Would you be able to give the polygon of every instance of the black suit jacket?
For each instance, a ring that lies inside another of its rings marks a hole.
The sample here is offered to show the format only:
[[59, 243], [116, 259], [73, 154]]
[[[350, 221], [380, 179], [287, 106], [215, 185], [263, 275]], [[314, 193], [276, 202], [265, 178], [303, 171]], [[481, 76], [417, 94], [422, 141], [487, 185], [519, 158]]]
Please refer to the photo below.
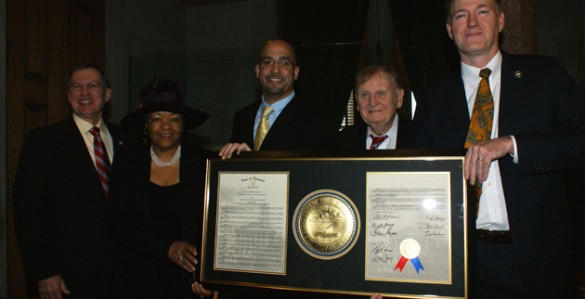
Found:
[[[572, 232], [570, 203], [567, 197], [563, 171], [572, 168], [585, 166], [585, 98], [583, 90], [578, 88], [557, 60], [551, 57], [531, 56], [515, 56], [503, 54], [502, 66], [499, 123], [499, 136], [515, 135], [520, 163], [514, 165], [512, 156], [507, 155], [499, 159], [499, 164], [513, 244], [524, 276], [534, 298], [568, 298], [572, 295], [574, 276], [572, 261]], [[429, 148], [463, 148], [470, 120], [461, 73], [457, 71], [429, 91], [418, 106], [414, 121], [413, 136], [415, 146]]]
[[[315, 150], [329, 147], [330, 143], [333, 139], [335, 132], [335, 124], [322, 113], [318, 113], [307, 103], [303, 102], [302, 98], [295, 96], [283, 110], [273, 124], [267, 134], [260, 149], [262, 151], [271, 151], [275, 150], [284, 151]], [[243, 108], [236, 112], [233, 119], [232, 133], [231, 142], [240, 143], [245, 143], [253, 149], [254, 140], [253, 136], [255, 130], [254, 123], [257, 112], [261, 104], [260, 100], [250, 105]]]
[[[346, 128], [339, 133], [336, 143], [336, 148], [350, 151], [367, 150], [368, 127], [360, 118], [355, 125]], [[400, 118], [398, 124], [398, 128], [396, 145], [396, 149], [400, 149], [411, 148], [412, 121], [406, 119]]]
[[[110, 285], [110, 259], [111, 241], [109, 225], [109, 217], [110, 201], [105, 198], [93, 162], [82, 137], [72, 117], [63, 121], [36, 129], [27, 134], [22, 149], [14, 186], [14, 210], [15, 228], [23, 259], [27, 279], [35, 286], [38, 281], [60, 273], [72, 294], [70, 298], [94, 298], [105, 293]], [[112, 168], [123, 155], [125, 144], [133, 142], [133, 138], [118, 127], [108, 123], [108, 128], [113, 138], [115, 155]]]

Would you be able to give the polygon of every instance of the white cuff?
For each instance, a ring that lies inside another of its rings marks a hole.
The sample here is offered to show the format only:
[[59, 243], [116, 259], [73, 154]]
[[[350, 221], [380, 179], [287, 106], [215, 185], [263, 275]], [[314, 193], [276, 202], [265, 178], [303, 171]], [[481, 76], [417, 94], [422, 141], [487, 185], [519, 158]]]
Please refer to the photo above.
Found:
[[519, 159], [518, 158], [518, 154], [517, 143], [515, 137], [512, 135], [510, 135], [511, 138], [513, 142], [514, 153], [513, 154], [509, 154], [513, 157], [513, 163], [518, 164]]

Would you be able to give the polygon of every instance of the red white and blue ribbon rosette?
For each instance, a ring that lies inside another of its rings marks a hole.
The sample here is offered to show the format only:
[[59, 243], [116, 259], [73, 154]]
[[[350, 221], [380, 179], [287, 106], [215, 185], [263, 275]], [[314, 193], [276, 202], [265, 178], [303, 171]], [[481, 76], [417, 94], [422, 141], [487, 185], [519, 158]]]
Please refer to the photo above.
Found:
[[420, 253], [421, 249], [420, 244], [414, 239], [409, 238], [402, 241], [399, 248], [401, 255], [402, 255], [395, 267], [394, 270], [399, 269], [401, 273], [403, 269], [409, 260], [411, 261], [417, 273], [421, 270], [425, 270], [419, 258]]

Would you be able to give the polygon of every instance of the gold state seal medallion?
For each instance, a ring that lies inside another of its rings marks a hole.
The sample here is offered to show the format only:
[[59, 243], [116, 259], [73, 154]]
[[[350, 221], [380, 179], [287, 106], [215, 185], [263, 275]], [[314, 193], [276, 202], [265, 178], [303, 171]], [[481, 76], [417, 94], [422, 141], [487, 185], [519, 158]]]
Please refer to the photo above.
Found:
[[346, 254], [355, 244], [359, 236], [360, 224], [359, 214], [353, 202], [344, 194], [334, 190], [318, 190], [311, 193], [301, 200], [296, 209], [293, 218], [293, 226], [295, 239], [301, 248], [308, 254], [317, 258], [326, 260], [338, 258]]

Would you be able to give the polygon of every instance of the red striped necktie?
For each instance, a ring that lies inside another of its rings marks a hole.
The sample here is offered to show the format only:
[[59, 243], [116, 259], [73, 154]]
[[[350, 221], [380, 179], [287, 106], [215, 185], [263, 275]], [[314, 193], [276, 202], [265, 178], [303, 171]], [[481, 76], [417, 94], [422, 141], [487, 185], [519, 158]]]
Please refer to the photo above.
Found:
[[371, 139], [372, 137], [372, 143], [369, 149], [370, 150], [377, 150], [380, 144], [388, 137], [387, 135], [379, 136], [375, 136], [371, 134], [370, 135]]
[[109, 180], [109, 175], [111, 168], [110, 163], [106, 149], [102, 139], [100, 135], [100, 128], [95, 127], [90, 130], [90, 132], [94, 137], [94, 148], [96, 167], [97, 172], [106, 198], [108, 198], [109, 192], [108, 182]]

